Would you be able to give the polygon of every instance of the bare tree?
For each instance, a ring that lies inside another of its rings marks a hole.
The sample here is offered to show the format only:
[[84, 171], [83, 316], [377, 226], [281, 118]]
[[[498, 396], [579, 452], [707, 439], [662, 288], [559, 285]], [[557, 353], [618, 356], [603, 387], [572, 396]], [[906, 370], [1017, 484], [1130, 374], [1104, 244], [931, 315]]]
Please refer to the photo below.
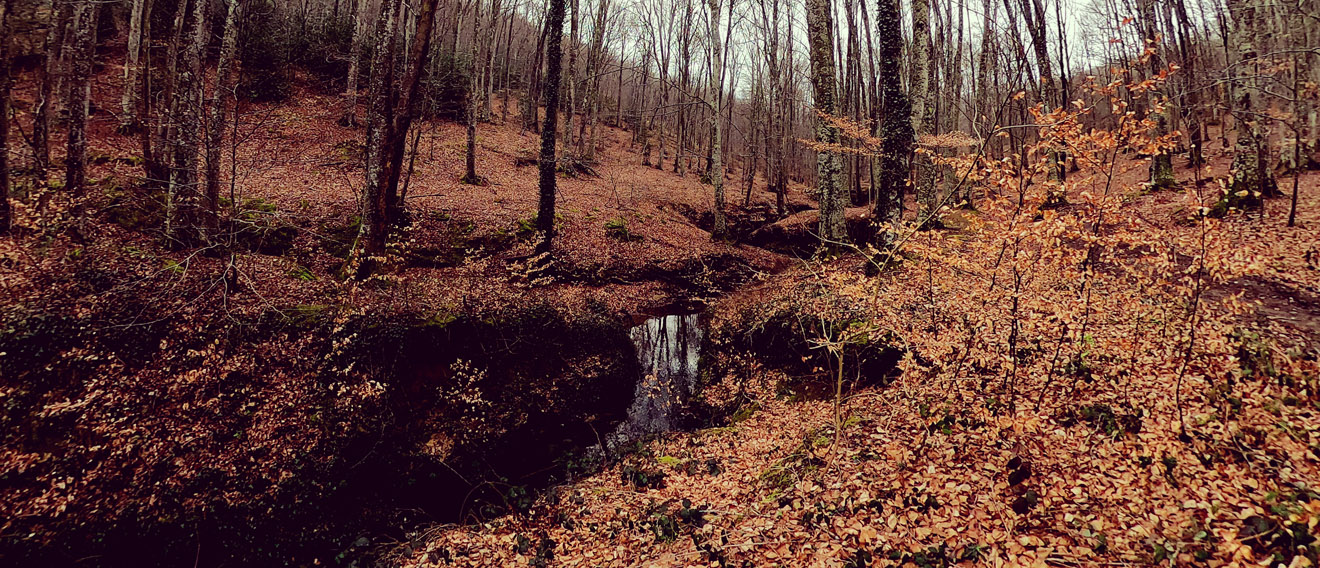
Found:
[[[340, 122], [346, 126], [357, 126], [356, 108], [358, 103], [358, 80], [361, 72], [360, 68], [367, 27], [370, 20], [370, 9], [373, 0], [357, 0], [357, 9], [353, 19], [354, 29], [351, 41], [349, 59], [349, 65], [346, 80], [345, 99], [345, 110]], [[385, 4], [391, 0], [383, 0]]]
[[244, 0], [227, 0], [227, 11], [216, 73], [216, 84], [210, 101], [209, 118], [207, 122], [206, 161], [204, 206], [208, 221], [208, 228], [215, 229], [219, 199], [220, 187], [221, 146], [225, 129], [225, 113], [227, 101], [232, 100], [234, 92], [235, 62], [238, 40], [238, 24]]
[[401, 219], [403, 210], [398, 191], [407, 136], [414, 114], [421, 76], [432, 41], [435, 14], [439, 0], [424, 0], [418, 9], [413, 40], [406, 58], [407, 67], [397, 87], [393, 78], [394, 59], [397, 52], [400, 0], [387, 0], [377, 24], [376, 53], [372, 60], [371, 97], [371, 113], [368, 124], [368, 162], [364, 195], [365, 209], [359, 237], [348, 267], [361, 277], [374, 271], [378, 259], [385, 254], [390, 224]]
[[[934, 97], [932, 93], [930, 78], [933, 63], [930, 45], [930, 23], [931, 9], [929, 0], [912, 0], [912, 48], [909, 99], [911, 103], [911, 117], [915, 139], [920, 144], [922, 136], [932, 134]], [[914, 183], [918, 200], [918, 225], [924, 227], [930, 224], [934, 211], [936, 201], [933, 174], [934, 167], [926, 148], [918, 147], [913, 157]]]
[[375, 41], [370, 73], [369, 113], [367, 119], [366, 162], [363, 217], [360, 232], [348, 265], [349, 271], [357, 271], [359, 276], [371, 272], [374, 259], [384, 255], [388, 234], [388, 218], [385, 186], [388, 182], [388, 157], [389, 129], [392, 120], [391, 91], [394, 81], [394, 62], [397, 43], [397, 13], [401, 0], [384, 0], [378, 16]]
[[551, 257], [555, 235], [557, 158], [556, 144], [562, 52], [561, 47], [565, 7], [565, 0], [549, 0], [549, 11], [546, 18], [546, 114], [541, 133], [541, 146], [539, 164], [539, 201], [537, 221], [537, 229], [541, 236], [536, 249], [539, 254], [546, 255], [547, 260]]
[[149, 44], [149, 37], [145, 37], [145, 32], [149, 27], [149, 22], [152, 0], [131, 0], [131, 6], [124, 75], [124, 87], [121, 101], [120, 132], [126, 134], [135, 132], [140, 126], [138, 112], [142, 83], [140, 79], [145, 38]]
[[9, 116], [11, 80], [11, 37], [10, 15], [12, 8], [13, 0], [0, 0], [0, 235], [9, 233], [12, 222], [9, 200], [10, 190], [9, 145]]
[[[466, 172], [461, 179], [461, 183], [472, 184], [480, 184], [481, 180], [476, 171], [476, 124], [479, 116], [481, 101], [479, 71], [477, 63], [480, 58], [480, 47], [482, 42], [477, 39], [481, 34], [481, 0], [474, 0], [473, 39], [470, 52], [471, 68], [469, 77], [467, 109], [465, 113], [466, 123]], [[495, 26], [492, 20], [491, 27]]]
[[55, 87], [60, 70], [60, 55], [72, 17], [72, 3], [49, 0], [46, 6], [55, 18], [43, 39], [44, 56], [42, 64], [38, 68], [38, 89], [36, 105], [34, 111], [32, 141], [35, 165], [38, 174], [43, 180], [47, 175], [50, 164], [50, 150], [49, 135], [51, 124], [50, 109], [55, 97]]
[[880, 72], [879, 77], [883, 109], [882, 141], [879, 182], [874, 212], [875, 221], [880, 225], [877, 246], [883, 250], [892, 247], [897, 226], [901, 222], [903, 192], [908, 176], [908, 162], [914, 138], [910, 103], [903, 89], [899, 67], [900, 55], [903, 43], [900, 17], [896, 0], [878, 0], [876, 14], [876, 35], [879, 45]]
[[69, 83], [68, 111], [69, 115], [66, 157], [65, 188], [80, 198], [85, 190], [86, 176], [85, 166], [87, 147], [86, 132], [90, 101], [90, 92], [99, 8], [99, 4], [93, 0], [83, 0], [77, 3], [73, 26], [74, 34], [72, 57], [72, 71]]
[[722, 156], [722, 142], [723, 130], [721, 125], [723, 60], [719, 27], [721, 19], [721, 0], [707, 0], [709, 15], [707, 32], [709, 37], [711, 66], [709, 95], [712, 100], [711, 132], [712, 164], [710, 177], [714, 190], [714, 226], [712, 232], [712, 239], [722, 240], [728, 238], [728, 230], [725, 212], [725, 194], [724, 187], [725, 169]]
[[[1145, 53], [1152, 78], [1164, 71], [1160, 51], [1154, 0], [1140, 0], [1141, 17], [1140, 18], [1145, 44]], [[1151, 188], [1164, 189], [1176, 185], [1171, 152], [1167, 149], [1161, 148], [1150, 158], [1148, 182]], [[1169, 134], [1169, 117], [1163, 88], [1156, 88], [1147, 91], [1147, 100], [1148, 110], [1153, 117], [1156, 124], [1155, 135], [1162, 137]]]
[[1236, 60], [1232, 62], [1235, 73], [1233, 111], [1237, 129], [1232, 168], [1232, 179], [1228, 189], [1227, 204], [1235, 206], [1256, 203], [1260, 197], [1277, 191], [1276, 183], [1266, 164], [1267, 142], [1262, 133], [1262, 108], [1258, 108], [1260, 63], [1258, 49], [1259, 5], [1251, 0], [1225, 0], [1233, 20], [1232, 41], [1236, 47]]
[[[832, 117], [837, 116], [836, 97], [836, 78], [834, 56], [834, 26], [831, 0], [807, 0], [807, 21], [812, 84], [814, 101], [818, 113]], [[817, 153], [817, 183], [819, 206], [819, 237], [827, 242], [838, 242], [846, 239], [846, 231], [841, 183], [842, 161], [838, 153], [829, 150]], [[815, 120], [815, 136], [818, 143], [836, 145], [840, 142], [839, 129], [828, 122], [825, 117], [817, 116]]]

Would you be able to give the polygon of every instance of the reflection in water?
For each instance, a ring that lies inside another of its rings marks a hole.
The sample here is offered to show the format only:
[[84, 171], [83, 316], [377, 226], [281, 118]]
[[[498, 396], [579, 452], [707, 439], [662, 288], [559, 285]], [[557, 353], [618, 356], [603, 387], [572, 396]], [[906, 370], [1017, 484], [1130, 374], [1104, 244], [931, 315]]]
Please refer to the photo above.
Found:
[[702, 333], [696, 314], [654, 317], [629, 331], [638, 356], [642, 373], [626, 418], [608, 438], [607, 444], [611, 448], [651, 435], [673, 430], [678, 426], [679, 415], [695, 384]]

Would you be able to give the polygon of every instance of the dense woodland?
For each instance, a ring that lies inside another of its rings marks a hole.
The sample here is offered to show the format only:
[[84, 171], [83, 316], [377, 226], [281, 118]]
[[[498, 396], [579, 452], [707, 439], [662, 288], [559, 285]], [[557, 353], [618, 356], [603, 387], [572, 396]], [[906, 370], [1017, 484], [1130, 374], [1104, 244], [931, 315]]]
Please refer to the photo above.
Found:
[[1320, 1], [1292, 0], [0, 0], [0, 564], [8, 566], [741, 566], [1318, 566], [1320, 557]]

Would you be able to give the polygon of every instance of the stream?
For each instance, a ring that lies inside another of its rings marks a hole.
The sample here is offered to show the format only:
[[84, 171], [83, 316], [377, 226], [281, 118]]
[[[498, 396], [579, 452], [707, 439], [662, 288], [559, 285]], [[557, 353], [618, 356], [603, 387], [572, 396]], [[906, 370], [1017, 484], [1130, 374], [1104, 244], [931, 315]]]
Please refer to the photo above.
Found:
[[604, 441], [610, 451], [646, 437], [674, 430], [680, 427], [680, 414], [692, 395], [698, 375], [698, 364], [703, 333], [696, 313], [653, 317], [630, 329], [629, 333], [639, 361], [641, 373], [624, 421]]

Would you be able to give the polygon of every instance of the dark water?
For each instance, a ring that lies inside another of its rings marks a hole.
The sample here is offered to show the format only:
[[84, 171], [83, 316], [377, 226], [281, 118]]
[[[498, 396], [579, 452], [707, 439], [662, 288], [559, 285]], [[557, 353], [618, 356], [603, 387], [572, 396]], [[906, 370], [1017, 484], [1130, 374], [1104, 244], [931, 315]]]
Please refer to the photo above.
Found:
[[606, 445], [611, 449], [636, 440], [679, 428], [682, 411], [693, 393], [697, 378], [699, 354], [703, 333], [698, 320], [698, 314], [656, 316], [632, 328], [629, 333], [635, 347], [641, 370], [634, 396], [623, 421], [607, 438]]
[[[591, 472], [607, 454], [616, 454], [630, 443], [687, 426], [684, 419], [697, 383], [699, 354], [704, 335], [698, 313], [652, 317], [627, 330], [632, 349], [617, 330], [612, 338], [548, 335], [543, 343], [574, 345], [588, 342], [595, 351], [637, 360], [618, 367], [620, 372], [589, 388], [581, 403], [608, 422], [592, 426], [567, 416], [547, 415], [493, 443], [488, 452], [460, 472], [414, 455], [408, 440], [365, 447], [367, 459], [348, 458], [358, 465], [345, 472], [319, 501], [286, 506], [271, 522], [285, 532], [272, 534], [269, 527], [245, 527], [241, 513], [150, 528], [125, 526], [111, 529], [108, 544], [86, 543], [86, 550], [29, 549], [28, 565], [73, 566], [79, 557], [95, 558], [90, 566], [261, 566], [329, 564], [373, 566], [378, 553], [417, 534], [416, 530], [437, 522], [469, 522], [525, 509], [541, 490]], [[423, 347], [452, 344], [455, 338], [447, 337], [420, 343]], [[7, 566], [5, 550], [0, 546], [0, 566]], [[526, 359], [544, 360], [539, 351]], [[443, 356], [434, 364], [449, 368]]]

